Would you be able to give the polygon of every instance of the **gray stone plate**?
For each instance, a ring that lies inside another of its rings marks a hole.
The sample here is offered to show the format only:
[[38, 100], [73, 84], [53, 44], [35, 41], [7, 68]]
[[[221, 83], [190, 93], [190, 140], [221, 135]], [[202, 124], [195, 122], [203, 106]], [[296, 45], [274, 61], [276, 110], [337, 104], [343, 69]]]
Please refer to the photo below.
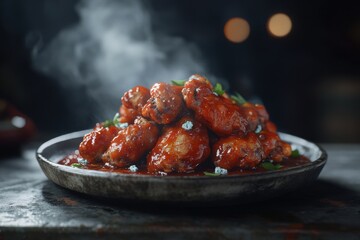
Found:
[[311, 163], [283, 170], [232, 176], [157, 176], [124, 174], [74, 168], [58, 164], [59, 160], [76, 150], [84, 134], [91, 130], [85, 130], [57, 137], [42, 144], [36, 152], [37, 159], [43, 171], [50, 180], [63, 187], [74, 191], [94, 196], [130, 200], [165, 202], [200, 203], [204, 204], [243, 203], [263, 200], [280, 195], [312, 182], [317, 178], [326, 162], [327, 155], [323, 149], [317, 145], [301, 138], [280, 132], [280, 137], [289, 143], [310, 159]]

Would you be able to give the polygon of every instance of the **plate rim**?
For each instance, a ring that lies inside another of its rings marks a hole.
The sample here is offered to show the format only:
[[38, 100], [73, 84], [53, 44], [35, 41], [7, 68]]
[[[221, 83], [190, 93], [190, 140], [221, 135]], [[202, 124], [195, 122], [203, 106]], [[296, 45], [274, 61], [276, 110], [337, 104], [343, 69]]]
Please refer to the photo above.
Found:
[[86, 129], [61, 135], [44, 142], [36, 149], [36, 159], [41, 167], [41, 162], [59, 170], [67, 173], [85, 176], [89, 176], [103, 178], [122, 178], [134, 180], [168, 181], [176, 181], [180, 179], [184, 181], [191, 180], [199, 180], [203, 179], [209, 181], [223, 179], [232, 179], [236, 178], [240, 179], [255, 178], [270, 178], [274, 176], [285, 176], [301, 172], [320, 167], [325, 165], [327, 161], [327, 152], [319, 145], [297, 136], [282, 132], [278, 132], [280, 136], [286, 136], [307, 144], [311, 144], [316, 147], [321, 153], [317, 159], [305, 164], [288, 168], [283, 170], [279, 170], [263, 172], [257, 172], [238, 175], [202, 176], [185, 175], [179, 176], [170, 176], [135, 174], [128, 173], [110, 172], [95, 170], [73, 168], [69, 166], [62, 165], [49, 160], [43, 154], [44, 150], [53, 145], [61, 142], [65, 142], [75, 138], [79, 138], [92, 130], [90, 129]]

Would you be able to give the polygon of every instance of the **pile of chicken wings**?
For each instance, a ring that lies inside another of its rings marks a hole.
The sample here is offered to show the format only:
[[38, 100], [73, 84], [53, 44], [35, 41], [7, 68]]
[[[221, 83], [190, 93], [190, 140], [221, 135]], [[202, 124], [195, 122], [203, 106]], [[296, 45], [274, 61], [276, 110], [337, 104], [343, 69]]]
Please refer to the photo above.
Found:
[[240, 104], [235, 101], [225, 93], [220, 95], [214, 91], [214, 87], [205, 77], [195, 74], [188, 79], [182, 86], [166, 83], [156, 83], [149, 89], [142, 86], [137, 86], [126, 92], [121, 99], [122, 104], [119, 110], [118, 124], [97, 123], [93, 131], [84, 136], [83, 140], [79, 146], [79, 154], [90, 163], [102, 162], [117, 168], [125, 168], [146, 160], [147, 171], [154, 174], [163, 173], [185, 173], [194, 172], [198, 166], [207, 161], [212, 162], [215, 167], [219, 167], [227, 170], [256, 168], [263, 161], [270, 159], [275, 162], [280, 162], [291, 155], [291, 146], [280, 139], [275, 125], [269, 120], [269, 116], [264, 106], [247, 102]]

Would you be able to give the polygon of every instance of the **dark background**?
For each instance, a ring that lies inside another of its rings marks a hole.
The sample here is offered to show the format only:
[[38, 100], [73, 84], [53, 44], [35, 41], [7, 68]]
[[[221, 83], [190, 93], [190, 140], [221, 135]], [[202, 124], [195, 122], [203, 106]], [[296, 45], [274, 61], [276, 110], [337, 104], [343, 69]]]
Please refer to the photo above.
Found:
[[[360, 142], [360, 9], [356, 1], [224, 1], [154, 0], [144, 2], [151, 13], [153, 31], [181, 37], [197, 45], [209, 68], [217, 76], [228, 81], [231, 89], [240, 92], [247, 98], [260, 98], [267, 108], [273, 121], [278, 125], [279, 129], [317, 142]], [[0, 0], [0, 99], [5, 99], [33, 119], [40, 133], [55, 135], [92, 127], [94, 123], [71, 117], [71, 106], [63, 104], [63, 99], [69, 96], [48, 76], [34, 70], [31, 58], [32, 39], [34, 34], [40, 34], [45, 44], [50, 41], [62, 30], [76, 23], [79, 19], [74, 7], [79, 1], [65, 0]], [[238, 44], [231, 43], [224, 36], [223, 30], [225, 22], [232, 17], [242, 17], [250, 23], [251, 30], [248, 40]], [[293, 27], [289, 35], [283, 38], [274, 38], [266, 31], [266, 22], [272, 14], [284, 11], [292, 19]]]

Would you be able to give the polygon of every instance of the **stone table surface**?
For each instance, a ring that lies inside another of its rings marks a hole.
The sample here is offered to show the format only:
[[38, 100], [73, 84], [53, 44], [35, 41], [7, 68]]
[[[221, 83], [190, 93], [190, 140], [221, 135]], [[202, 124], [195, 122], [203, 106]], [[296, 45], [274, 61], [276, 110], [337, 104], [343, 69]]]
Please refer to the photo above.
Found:
[[208, 207], [194, 206], [168, 205], [125, 202], [118, 200], [103, 199], [91, 197], [62, 188], [49, 181], [42, 172], [35, 158], [35, 150], [37, 145], [33, 144], [23, 150], [19, 155], [0, 158], [0, 240], [11, 239], [115, 239], [123, 238], [136, 239], [260, 239], [360, 239], [360, 144], [319, 144], [328, 152], [328, 161], [318, 180], [311, 185], [271, 200], [242, 205]]

